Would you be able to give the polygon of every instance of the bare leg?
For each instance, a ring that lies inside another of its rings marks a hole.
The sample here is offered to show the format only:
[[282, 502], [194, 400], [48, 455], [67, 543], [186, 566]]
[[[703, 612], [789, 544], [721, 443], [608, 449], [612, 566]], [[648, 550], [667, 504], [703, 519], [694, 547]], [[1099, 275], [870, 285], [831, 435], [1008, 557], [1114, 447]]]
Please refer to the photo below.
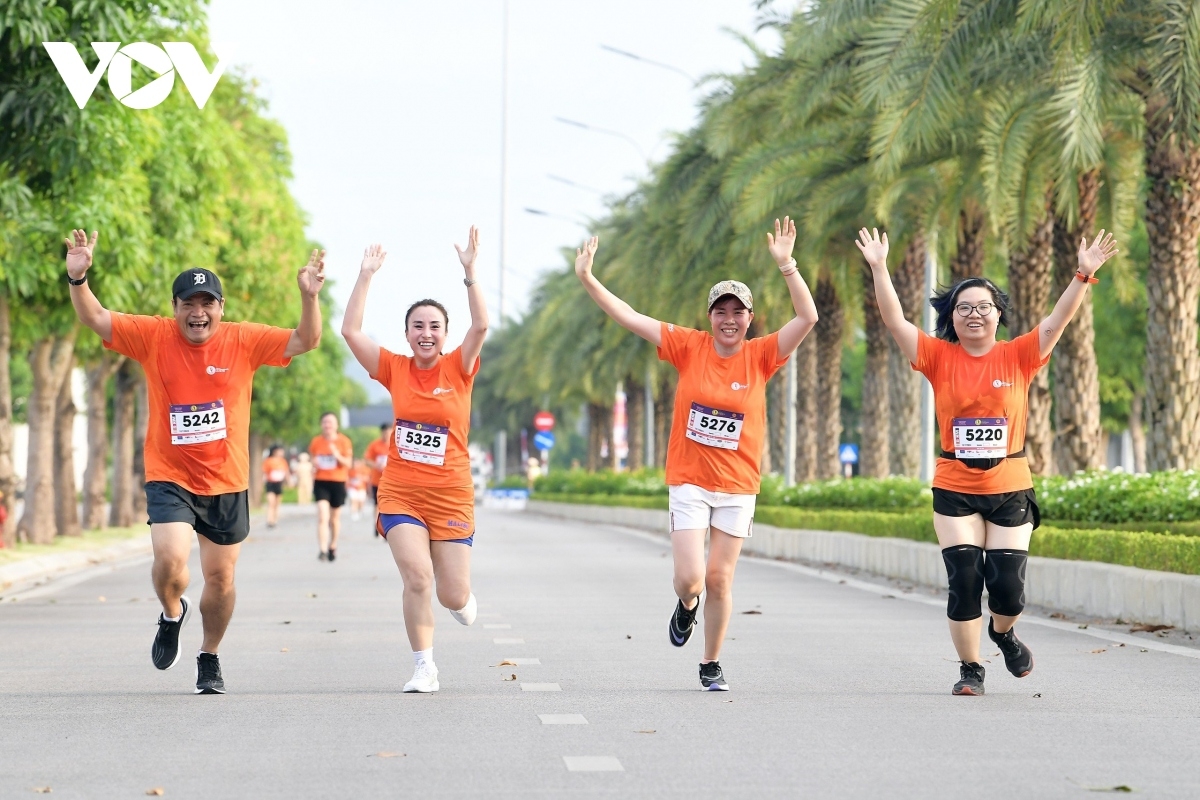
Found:
[[317, 530], [319, 549], [321, 553], [327, 553], [329, 548], [330, 532], [330, 515], [331, 509], [328, 500], [319, 500], [317, 504], [318, 521]]
[[279, 510], [280, 496], [273, 493], [267, 493], [267, 521], [269, 525], [273, 526], [277, 523]]
[[[979, 514], [962, 517], [951, 517], [934, 513], [934, 526], [938, 539], [939, 545], [942, 549], [964, 545], [972, 545], [983, 548], [985, 541], [985, 522]], [[959, 660], [967, 662], [980, 663], [980, 640], [983, 622], [981, 617], [973, 620], [964, 621], [948, 620], [951, 637]]]
[[440, 541], [431, 541], [430, 546], [437, 598], [440, 604], [446, 608], [458, 611], [467, 605], [471, 593], [470, 580], [471, 546], [460, 543]]
[[337, 548], [340, 531], [340, 519], [341, 507], [336, 508], [330, 508], [329, 526], [330, 534], [328, 546], [328, 551], [333, 551]]
[[[1009, 527], [999, 526], [989, 522], [986, 526], [986, 539], [985, 550], [1011, 549], [1028, 551], [1033, 527], [1032, 522], [1016, 527]], [[1019, 617], [1002, 615], [991, 612], [994, 630], [998, 633], [1005, 633], [1014, 626]]]
[[704, 613], [705, 633], [704, 662], [717, 661], [732, 613], [732, 585], [736, 566], [743, 540], [715, 528], [711, 528], [709, 553], [705, 578], [705, 602]]
[[686, 608], [694, 608], [704, 587], [705, 569], [704, 547], [706, 530], [702, 529], [674, 530], [671, 535], [674, 570], [673, 584], [675, 592]]
[[157, 595], [162, 605], [164, 617], [177, 618], [182, 612], [180, 600], [190, 581], [188, 563], [192, 541], [195, 535], [192, 527], [185, 522], [151, 524], [151, 534], [154, 559], [152, 569], [152, 581]]
[[205, 652], [216, 654], [233, 613], [236, 596], [234, 577], [236, 562], [240, 552], [241, 544], [219, 545], [202, 536], [199, 536], [201, 566], [205, 581], [200, 603], [204, 634], [201, 649]]
[[429, 649], [433, 644], [434, 619], [431, 605], [434, 572], [428, 531], [419, 525], [401, 524], [391, 528], [387, 535], [387, 540], [403, 581], [403, 613], [406, 630], [412, 650], [416, 652]]

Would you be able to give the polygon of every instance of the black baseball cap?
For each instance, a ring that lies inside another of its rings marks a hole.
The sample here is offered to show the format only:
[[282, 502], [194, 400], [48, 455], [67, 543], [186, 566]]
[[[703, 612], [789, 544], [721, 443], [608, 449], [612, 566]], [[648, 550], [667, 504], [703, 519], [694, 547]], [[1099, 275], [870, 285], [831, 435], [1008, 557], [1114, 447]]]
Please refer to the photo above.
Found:
[[216, 274], [209, 270], [201, 268], [192, 268], [179, 274], [173, 282], [173, 298], [186, 299], [198, 293], [207, 293], [219, 300], [223, 300], [221, 283]]

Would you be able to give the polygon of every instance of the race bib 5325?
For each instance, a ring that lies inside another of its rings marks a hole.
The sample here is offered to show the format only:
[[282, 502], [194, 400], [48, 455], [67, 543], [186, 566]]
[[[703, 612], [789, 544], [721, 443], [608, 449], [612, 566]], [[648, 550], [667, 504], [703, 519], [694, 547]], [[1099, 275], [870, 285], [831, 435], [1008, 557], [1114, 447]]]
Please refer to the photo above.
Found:
[[444, 465], [449, 432], [449, 428], [430, 424], [396, 419], [395, 440], [399, 456], [404, 460], [436, 466]]

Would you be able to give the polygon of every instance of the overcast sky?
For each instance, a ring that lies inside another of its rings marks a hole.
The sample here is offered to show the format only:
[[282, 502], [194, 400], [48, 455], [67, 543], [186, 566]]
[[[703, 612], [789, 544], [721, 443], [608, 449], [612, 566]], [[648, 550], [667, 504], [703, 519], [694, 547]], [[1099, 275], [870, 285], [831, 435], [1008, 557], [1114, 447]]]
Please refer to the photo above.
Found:
[[[499, 298], [502, 0], [347, 0], [339, 1], [211, 0], [209, 15], [212, 41], [232, 51], [232, 64], [258, 80], [273, 116], [286, 127], [294, 160], [294, 193], [309, 217], [309, 235], [327, 247], [327, 269], [339, 308], [346, 303], [366, 244], [382, 242], [389, 256], [373, 284], [364, 328], [382, 344], [406, 354], [402, 313], [413, 300], [431, 296], [449, 307], [451, 347], [460, 342], [468, 317], [462, 274], [452, 243], [464, 244], [470, 224], [481, 226], [480, 273], [495, 325]], [[604, 51], [603, 44], [677, 67], [692, 76], [735, 71], [752, 60], [748, 48], [726, 29], [750, 35], [767, 48], [776, 43], [773, 33], [754, 34], [756, 15], [751, 0], [509, 0], [508, 207], [506, 315], [520, 316], [538, 272], [562, 265], [561, 248], [581, 242], [587, 219], [603, 215], [603, 195], [627, 192], [646, 171], [646, 161], [664, 159], [673, 134], [692, 127], [701, 93], [684, 75]], [[556, 122], [556, 116], [615, 131], [633, 141]], [[384, 396], [382, 388], [364, 379], [373, 397]], [[551, 174], [588, 188], [577, 188], [550, 178]]]

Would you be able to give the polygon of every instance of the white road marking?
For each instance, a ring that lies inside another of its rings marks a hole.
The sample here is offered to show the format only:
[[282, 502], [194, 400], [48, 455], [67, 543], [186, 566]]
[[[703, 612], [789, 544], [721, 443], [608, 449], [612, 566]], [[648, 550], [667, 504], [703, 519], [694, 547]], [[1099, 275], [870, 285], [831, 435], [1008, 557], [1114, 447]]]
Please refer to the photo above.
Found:
[[617, 772], [625, 771], [617, 758], [604, 756], [564, 756], [563, 759], [568, 770], [574, 772], [612, 771]]
[[584, 725], [588, 724], [586, 718], [581, 714], [537, 714], [543, 725]]

